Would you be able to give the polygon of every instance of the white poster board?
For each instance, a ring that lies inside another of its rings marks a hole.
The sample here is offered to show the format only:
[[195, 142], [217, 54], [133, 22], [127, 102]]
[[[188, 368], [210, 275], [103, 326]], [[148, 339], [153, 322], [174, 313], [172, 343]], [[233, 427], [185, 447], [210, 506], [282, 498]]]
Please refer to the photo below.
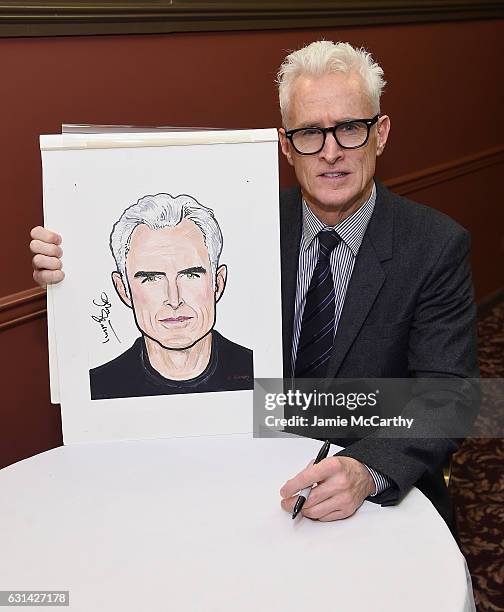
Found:
[[[277, 144], [277, 130], [269, 130], [127, 134], [70, 134], [41, 136], [45, 224], [63, 235], [65, 281], [51, 289], [49, 303], [51, 397], [61, 402], [64, 443], [104, 440], [216, 434], [252, 431], [252, 385], [243, 373], [248, 356], [253, 350], [253, 377], [282, 377]], [[212, 275], [209, 240], [197, 218], [182, 218], [183, 224], [155, 229], [142, 223], [121, 241], [128, 266], [143, 268], [136, 275], [119, 272], [111, 248], [111, 230], [118, 221], [145, 207], [146, 195], [154, 198], [152, 206], [184, 200], [186, 208], [202, 206], [212, 210], [223, 238], [222, 253], [211, 283], [215, 302], [208, 305], [208, 293], [187, 289], [190, 282], [201, 283]], [[168, 391], [163, 383], [171, 381], [156, 360], [164, 367], [166, 355], [175, 362], [193, 340], [170, 344], [179, 327], [196, 328], [195, 347], [204, 345], [211, 351], [207, 368], [203, 348], [198, 362], [189, 360]], [[238, 370], [225, 370], [227, 384], [213, 389], [208, 374], [213, 355], [218, 353]], [[139, 359], [157, 386], [154, 391], [135, 386], [136, 365]], [[193, 252], [208, 257], [209, 265], [192, 265]], [[168, 295], [145, 298], [157, 282]], [[183, 377], [200, 382], [200, 373], [207, 386], [196, 384], [188, 390]], [[126, 295], [118, 290], [117, 279], [128, 279], [124, 284]], [[179, 253], [187, 253], [185, 262], [177, 268]], [[167, 340], [156, 335], [159, 328], [166, 331]], [[164, 249], [177, 254], [168, 258]], [[108, 390], [108, 378], [116, 381]], [[175, 233], [184, 240], [175, 243]], [[170, 293], [176, 287], [176, 300]], [[209, 320], [215, 312], [215, 325]], [[203, 340], [196, 333], [200, 328]]]

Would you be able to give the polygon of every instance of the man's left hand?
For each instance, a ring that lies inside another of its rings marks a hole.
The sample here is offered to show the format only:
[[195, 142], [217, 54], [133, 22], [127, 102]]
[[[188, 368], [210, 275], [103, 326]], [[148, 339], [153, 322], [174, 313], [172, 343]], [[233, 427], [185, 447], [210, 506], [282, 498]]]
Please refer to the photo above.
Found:
[[362, 504], [366, 497], [374, 493], [375, 485], [371, 476], [366, 466], [353, 458], [333, 456], [325, 459], [315, 465], [311, 464], [283, 485], [280, 492], [282, 499], [282, 508], [292, 514], [300, 490], [316, 483], [302, 509], [302, 514], [306, 517], [322, 521], [330, 521], [343, 519], [352, 515]]

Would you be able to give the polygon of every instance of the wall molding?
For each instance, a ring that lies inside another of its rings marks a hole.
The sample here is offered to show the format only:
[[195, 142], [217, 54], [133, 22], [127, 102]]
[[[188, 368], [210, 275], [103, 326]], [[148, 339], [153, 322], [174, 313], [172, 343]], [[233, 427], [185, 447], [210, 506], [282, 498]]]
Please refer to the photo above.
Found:
[[[499, 146], [441, 164], [423, 169], [419, 171], [384, 181], [386, 185], [396, 193], [406, 195], [456, 178], [504, 162], [504, 146]], [[11, 294], [0, 298], [0, 331], [46, 316], [46, 291], [41, 288], [35, 287], [20, 292]]]
[[473, 173], [481, 169], [496, 165], [504, 162], [504, 146], [500, 146], [484, 150], [472, 155], [455, 159], [445, 163], [430, 167], [421, 170], [384, 181], [384, 184], [391, 190], [400, 195], [407, 195], [433, 186], [437, 184], [446, 182], [467, 174]]
[[8, 2], [0, 2], [0, 37], [15, 37], [110, 34], [141, 34], [210, 31], [283, 29], [424, 22], [504, 18], [504, 8], [501, 0], [432, 0], [366, 0], [245, 0], [240, 2], [209, 0], [204, 1], [180, 0], [134, 1], [130, 0], [93, 2], [45, 1], [41, 0], [23, 1], [12, 0]]
[[35, 287], [26, 290], [5, 296], [0, 299], [0, 331], [8, 329], [35, 319], [46, 316], [46, 293], [45, 289]]

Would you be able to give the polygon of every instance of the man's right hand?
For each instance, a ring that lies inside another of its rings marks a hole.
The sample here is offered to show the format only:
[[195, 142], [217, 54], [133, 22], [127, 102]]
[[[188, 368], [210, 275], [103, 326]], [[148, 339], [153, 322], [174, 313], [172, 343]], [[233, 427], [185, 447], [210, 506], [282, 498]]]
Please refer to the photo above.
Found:
[[31, 230], [30, 235], [32, 239], [30, 243], [30, 249], [33, 254], [32, 263], [34, 271], [33, 276], [36, 283], [43, 287], [49, 284], [57, 283], [63, 280], [64, 276], [61, 259], [63, 252], [60, 245], [62, 241], [61, 236], [56, 233], [41, 226], [37, 226]]

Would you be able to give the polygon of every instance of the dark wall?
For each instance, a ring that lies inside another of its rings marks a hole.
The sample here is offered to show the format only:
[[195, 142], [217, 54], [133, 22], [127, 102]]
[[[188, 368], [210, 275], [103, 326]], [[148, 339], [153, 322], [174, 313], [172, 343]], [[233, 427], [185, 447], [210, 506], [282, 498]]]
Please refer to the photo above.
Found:
[[[268, 127], [280, 125], [274, 80], [278, 65], [288, 51], [318, 38], [339, 39], [368, 47], [383, 66], [388, 84], [381, 109], [392, 117], [392, 130], [385, 155], [380, 160], [377, 174], [414, 198], [447, 212], [471, 230], [473, 237], [473, 264], [478, 299], [482, 299], [504, 284], [497, 262], [503, 259], [503, 216], [498, 187], [503, 160], [502, 84], [498, 77], [503, 53], [504, 25], [502, 20], [313, 30], [100, 37], [0, 39], [2, 79], [0, 105], [2, 212], [3, 217], [0, 303], [17, 303], [15, 294], [33, 287], [27, 242], [29, 229], [42, 221], [40, 156], [37, 135], [60, 132], [61, 122], [184, 125], [200, 125], [220, 127]], [[0, 331], [3, 399], [1, 411], [0, 466], [60, 443], [58, 408], [48, 405], [47, 358], [43, 317]], [[281, 164], [281, 185], [295, 182], [289, 168]], [[33, 372], [27, 381], [22, 372]]]

